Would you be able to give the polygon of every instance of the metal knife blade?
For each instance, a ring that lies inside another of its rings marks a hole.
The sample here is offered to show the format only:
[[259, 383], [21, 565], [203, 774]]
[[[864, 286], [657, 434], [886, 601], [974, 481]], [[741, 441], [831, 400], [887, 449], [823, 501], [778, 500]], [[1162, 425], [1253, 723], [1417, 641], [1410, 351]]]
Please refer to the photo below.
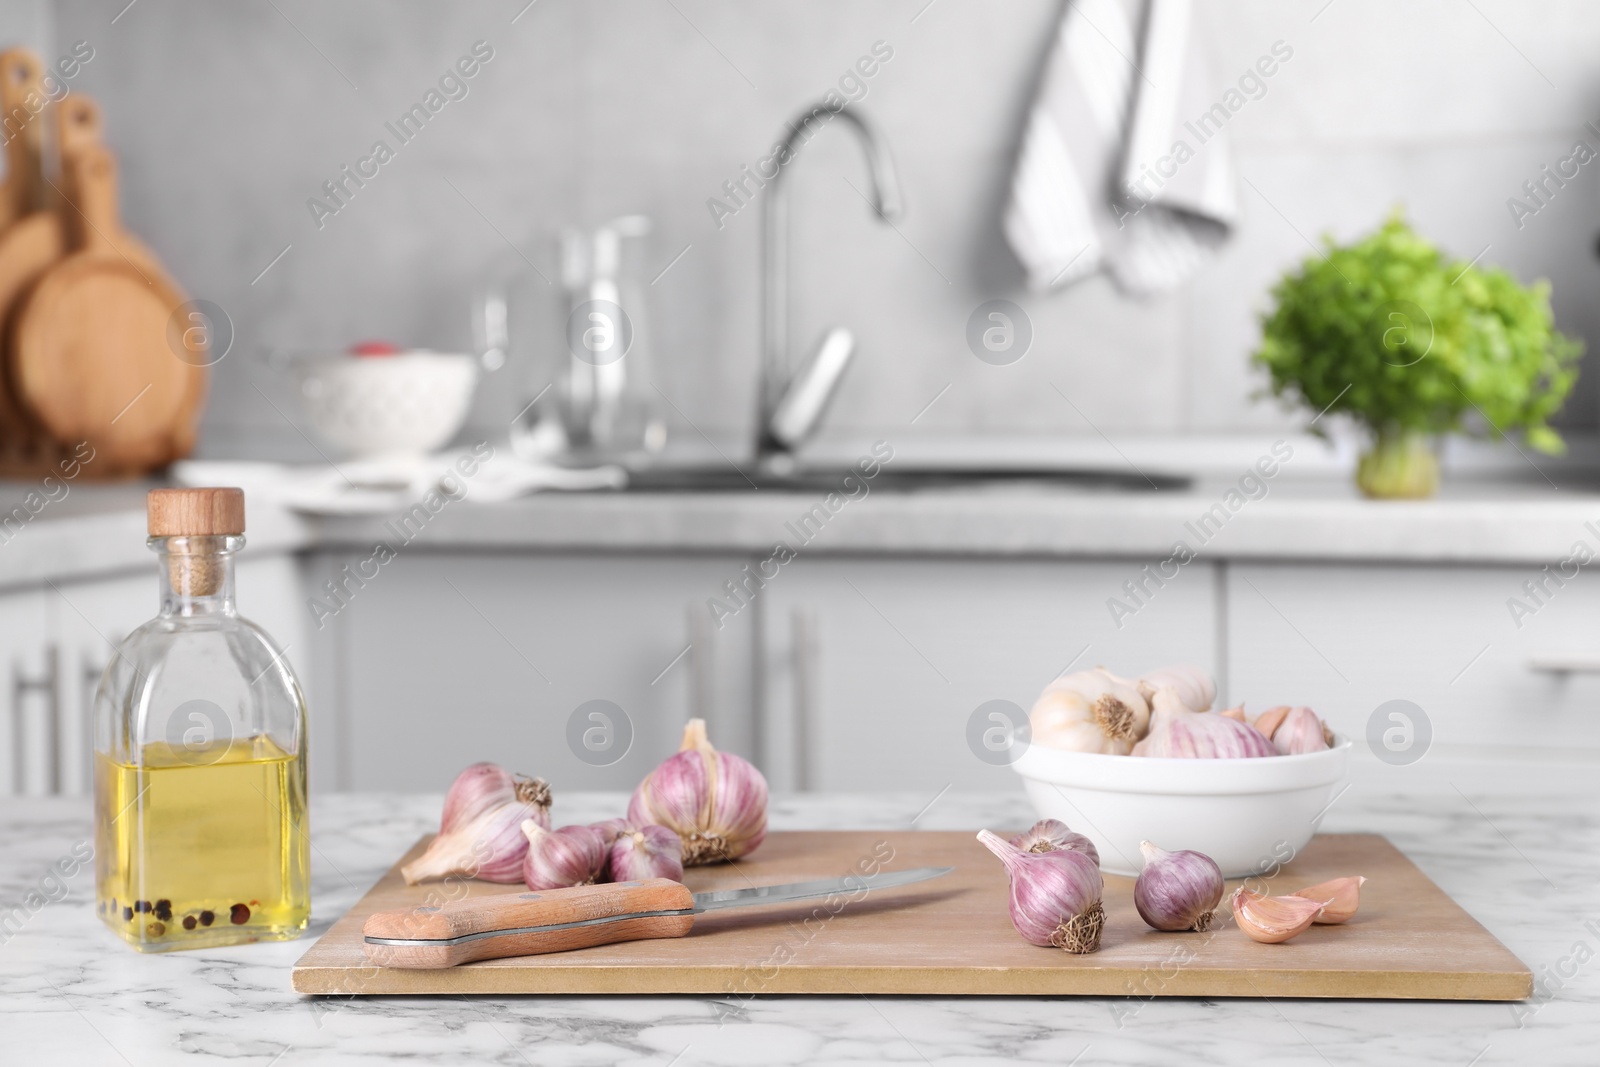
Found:
[[804, 882], [694, 893], [695, 914], [719, 909], [785, 902], [903, 886], [943, 876], [953, 871], [953, 867], [925, 867], [865, 876], [849, 876]]

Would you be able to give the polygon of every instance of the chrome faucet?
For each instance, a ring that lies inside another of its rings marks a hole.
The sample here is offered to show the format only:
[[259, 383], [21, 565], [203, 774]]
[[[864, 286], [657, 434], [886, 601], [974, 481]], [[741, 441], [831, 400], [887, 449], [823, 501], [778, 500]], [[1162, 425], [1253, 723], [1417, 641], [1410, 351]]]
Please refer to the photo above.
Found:
[[804, 110], [792, 124], [776, 155], [783, 162], [770, 180], [764, 203], [762, 297], [762, 359], [759, 395], [757, 462], [762, 465], [790, 462], [789, 454], [816, 429], [854, 352], [854, 337], [846, 327], [831, 327], [808, 361], [798, 369], [790, 366], [787, 339], [788, 198], [785, 176], [799, 145], [809, 141], [830, 119], [841, 119], [858, 134], [864, 149], [872, 186], [872, 206], [879, 219], [891, 223], [903, 213], [899, 181], [887, 146], [873, 123], [848, 106], [836, 112], [820, 103]]

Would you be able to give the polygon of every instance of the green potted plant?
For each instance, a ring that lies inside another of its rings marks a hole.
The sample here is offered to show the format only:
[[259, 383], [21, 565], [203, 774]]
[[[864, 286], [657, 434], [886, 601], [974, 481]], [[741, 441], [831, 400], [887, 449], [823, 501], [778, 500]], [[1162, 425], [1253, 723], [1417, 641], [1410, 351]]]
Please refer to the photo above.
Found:
[[1447, 258], [1396, 214], [1369, 236], [1343, 247], [1324, 237], [1325, 250], [1284, 276], [1271, 292], [1276, 306], [1262, 318], [1263, 339], [1253, 358], [1269, 372], [1272, 392], [1322, 414], [1343, 412], [1363, 425], [1370, 437], [1356, 474], [1357, 485], [1370, 497], [1419, 499], [1435, 492], [1439, 473], [1434, 443], [1438, 435], [1462, 431], [1475, 414], [1492, 435], [1520, 431], [1529, 447], [1552, 455], [1565, 449], [1563, 440], [1546, 422], [1559, 410], [1574, 385], [1582, 344], [1555, 330], [1545, 281], [1524, 287], [1502, 269], [1483, 269]]

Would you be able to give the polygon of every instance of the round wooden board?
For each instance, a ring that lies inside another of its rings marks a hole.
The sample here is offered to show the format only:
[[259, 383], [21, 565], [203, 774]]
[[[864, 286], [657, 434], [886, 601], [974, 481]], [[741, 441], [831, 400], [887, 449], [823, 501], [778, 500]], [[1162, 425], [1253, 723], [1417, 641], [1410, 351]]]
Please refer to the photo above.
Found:
[[16, 325], [13, 371], [20, 396], [50, 435], [62, 442], [88, 441], [108, 466], [121, 470], [166, 463], [175, 453], [174, 427], [186, 420], [192, 369], [168, 348], [166, 324], [182, 299], [125, 261], [90, 253], [74, 256], [49, 272], [31, 293]]
[[81, 220], [80, 249], [48, 269], [14, 310], [10, 326], [9, 371], [17, 402], [54, 441], [69, 444], [88, 442], [95, 450], [98, 473], [135, 473], [159, 467], [187, 453], [194, 443], [196, 414], [205, 385], [204, 353], [179, 352], [168, 334], [173, 317], [185, 298], [145, 250], [122, 231], [117, 218], [115, 160], [98, 142], [73, 152], [68, 160], [68, 182]]

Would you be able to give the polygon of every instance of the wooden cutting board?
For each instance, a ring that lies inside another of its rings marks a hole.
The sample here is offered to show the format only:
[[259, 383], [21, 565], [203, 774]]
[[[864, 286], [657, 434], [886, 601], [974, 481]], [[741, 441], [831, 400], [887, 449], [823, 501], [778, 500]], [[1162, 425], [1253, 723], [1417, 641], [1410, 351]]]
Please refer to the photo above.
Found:
[[861, 861], [890, 856], [882, 870], [951, 865], [956, 871], [935, 881], [876, 894], [829, 915], [822, 901], [721, 911], [701, 916], [685, 938], [613, 944], [559, 954], [491, 960], [438, 971], [372, 967], [362, 949], [361, 924], [376, 911], [477, 894], [522, 893], [524, 888], [479, 882], [407, 887], [398, 871], [431, 840], [426, 836], [296, 963], [292, 981], [297, 993], [345, 995], [400, 994], [813, 994], [1068, 995], [1520, 1000], [1532, 993], [1531, 972], [1384, 838], [1376, 835], [1322, 835], [1270, 882], [1278, 894], [1348, 874], [1366, 874], [1360, 914], [1342, 926], [1316, 926], [1286, 944], [1263, 945], [1249, 940], [1219, 911], [1219, 926], [1205, 933], [1157, 933], [1142, 923], [1131, 902], [1132, 879], [1107, 876], [1104, 900], [1108, 918], [1100, 952], [1080, 957], [1022, 942], [1009, 925], [1007, 880], [999, 863], [968, 832], [774, 832], [754, 855], [734, 865], [693, 868], [684, 880], [695, 891], [848, 875]]

